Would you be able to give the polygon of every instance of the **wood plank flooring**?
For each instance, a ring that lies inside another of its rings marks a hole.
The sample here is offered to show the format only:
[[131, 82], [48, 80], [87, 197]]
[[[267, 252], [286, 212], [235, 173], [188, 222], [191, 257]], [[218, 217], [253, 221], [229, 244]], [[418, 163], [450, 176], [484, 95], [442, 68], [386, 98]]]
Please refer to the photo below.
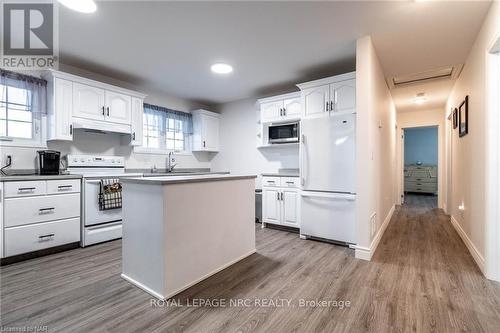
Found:
[[[357, 260], [350, 249], [319, 242], [299, 239], [297, 234], [256, 226], [258, 253], [205, 280], [174, 298], [185, 306], [153, 307], [149, 295], [120, 278], [121, 266], [120, 240], [82, 249], [77, 249], [2, 267], [0, 271], [1, 321], [2, 328], [31, 326], [46, 326], [50, 332], [459, 332], [500, 332], [500, 284], [489, 281], [482, 276], [461, 240], [442, 211], [414, 200], [396, 210], [372, 262]], [[242, 299], [285, 299], [291, 301], [291, 307], [256, 306], [192, 307], [185, 305], [195, 299], [219, 300]], [[351, 307], [299, 307], [299, 299], [312, 300], [350, 300]]]

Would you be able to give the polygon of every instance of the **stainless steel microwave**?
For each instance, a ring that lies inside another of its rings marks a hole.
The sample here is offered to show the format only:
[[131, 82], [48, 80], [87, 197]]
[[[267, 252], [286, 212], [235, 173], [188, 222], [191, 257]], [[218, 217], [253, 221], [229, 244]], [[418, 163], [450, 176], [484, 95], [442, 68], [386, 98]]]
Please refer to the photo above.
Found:
[[268, 130], [268, 144], [275, 144], [292, 143], [299, 142], [299, 122], [290, 122], [292, 123], [287, 123], [273, 124], [269, 125]]

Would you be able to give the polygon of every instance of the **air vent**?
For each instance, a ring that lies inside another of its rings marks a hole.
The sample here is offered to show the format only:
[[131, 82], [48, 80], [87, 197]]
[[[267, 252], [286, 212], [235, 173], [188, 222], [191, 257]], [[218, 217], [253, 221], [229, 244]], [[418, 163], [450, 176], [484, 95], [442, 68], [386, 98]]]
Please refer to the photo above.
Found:
[[453, 80], [458, 77], [463, 66], [462, 63], [458, 65], [452, 66], [429, 71], [422, 72], [413, 74], [403, 75], [395, 77], [389, 78], [387, 80], [390, 88], [397, 88], [403, 86], [426, 83], [430, 81], [443, 80]]

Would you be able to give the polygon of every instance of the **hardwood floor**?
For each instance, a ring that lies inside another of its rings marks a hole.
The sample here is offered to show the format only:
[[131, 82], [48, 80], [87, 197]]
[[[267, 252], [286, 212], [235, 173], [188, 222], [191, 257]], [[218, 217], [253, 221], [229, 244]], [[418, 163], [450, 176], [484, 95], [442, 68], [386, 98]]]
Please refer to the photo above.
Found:
[[[331, 332], [455, 332], [459, 331], [480, 332], [498, 332], [500, 327], [500, 285], [487, 280], [482, 276], [461, 240], [452, 227], [447, 216], [438, 209], [409, 204], [396, 210], [372, 262], [357, 260], [350, 249], [319, 242], [299, 239], [297, 234], [256, 226], [258, 253], [187, 290], [174, 299], [184, 305], [157, 307], [151, 305], [152, 297], [120, 278], [121, 265], [120, 240], [82, 249], [73, 250], [3, 267], [0, 272], [1, 322], [2, 327], [46, 326], [50, 332]], [[249, 306], [191, 307], [186, 304], [197, 299], [215, 300], [256, 299], [290, 300], [290, 306]], [[350, 301], [350, 307], [299, 307], [299, 299]]]

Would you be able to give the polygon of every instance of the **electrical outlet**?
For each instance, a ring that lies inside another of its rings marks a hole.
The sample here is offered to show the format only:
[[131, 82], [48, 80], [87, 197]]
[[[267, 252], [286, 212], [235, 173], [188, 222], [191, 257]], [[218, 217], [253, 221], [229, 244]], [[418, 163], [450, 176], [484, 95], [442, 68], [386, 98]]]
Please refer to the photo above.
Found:
[[370, 218], [370, 234], [373, 239], [373, 235], [374, 236], [377, 229], [376, 217], [376, 213], [373, 213]]

